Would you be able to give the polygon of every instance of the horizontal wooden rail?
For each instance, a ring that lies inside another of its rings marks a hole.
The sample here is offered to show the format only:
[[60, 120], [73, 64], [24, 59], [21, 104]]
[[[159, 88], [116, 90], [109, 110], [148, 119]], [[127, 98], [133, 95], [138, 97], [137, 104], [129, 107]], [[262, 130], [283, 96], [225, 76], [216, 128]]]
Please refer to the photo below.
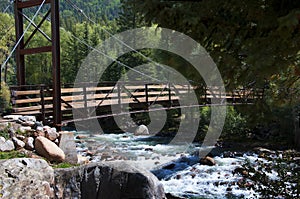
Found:
[[[124, 84], [116, 84], [108, 83], [101, 86], [90, 86], [91, 84], [82, 84], [81, 87], [69, 88], [61, 88], [61, 109], [63, 114], [67, 113], [70, 115], [73, 109], [85, 109], [89, 108], [98, 110], [98, 108], [128, 104], [133, 105], [139, 105], [147, 109], [147, 107], [156, 103], [162, 103], [168, 106], [172, 106], [172, 104], [176, 104], [193, 92], [199, 92], [198, 97], [199, 104], [209, 104], [214, 99], [225, 99], [229, 102], [236, 103], [247, 103], [251, 100], [261, 99], [263, 97], [264, 93], [263, 89], [238, 89], [228, 92], [222, 91], [217, 87], [212, 87], [194, 86], [182, 84], [169, 84], [171, 83], [138, 85], [122, 83]], [[52, 96], [52, 89], [44, 85], [40, 85], [38, 86], [32, 86], [12, 87], [11, 90], [13, 109], [15, 114], [30, 115], [41, 115], [44, 117], [53, 113]]]

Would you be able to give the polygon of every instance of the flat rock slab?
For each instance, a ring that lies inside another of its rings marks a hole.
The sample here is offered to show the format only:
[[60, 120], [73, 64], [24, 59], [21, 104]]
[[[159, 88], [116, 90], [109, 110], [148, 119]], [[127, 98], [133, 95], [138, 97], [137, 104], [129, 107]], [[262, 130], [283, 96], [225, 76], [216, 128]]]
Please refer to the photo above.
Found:
[[65, 162], [67, 162], [73, 164], [77, 164], [78, 162], [77, 152], [76, 148], [76, 144], [74, 140], [74, 134], [73, 132], [63, 131], [58, 133], [60, 134], [60, 141], [59, 146], [63, 151], [65, 154]]

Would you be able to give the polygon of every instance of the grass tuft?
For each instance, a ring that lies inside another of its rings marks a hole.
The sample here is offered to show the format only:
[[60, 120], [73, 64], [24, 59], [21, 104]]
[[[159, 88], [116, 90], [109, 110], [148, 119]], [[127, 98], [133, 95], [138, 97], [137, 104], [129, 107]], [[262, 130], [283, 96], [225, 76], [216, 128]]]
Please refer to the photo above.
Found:
[[18, 151], [11, 151], [9, 152], [0, 152], [0, 159], [8, 159], [19, 158], [23, 158], [27, 156], [23, 153]]

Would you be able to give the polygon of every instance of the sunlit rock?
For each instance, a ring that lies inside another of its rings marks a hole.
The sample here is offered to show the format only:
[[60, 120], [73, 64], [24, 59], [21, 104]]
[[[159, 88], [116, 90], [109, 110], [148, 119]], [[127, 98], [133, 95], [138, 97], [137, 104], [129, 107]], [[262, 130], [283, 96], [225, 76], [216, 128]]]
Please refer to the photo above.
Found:
[[142, 125], [140, 125], [140, 127], [139, 125], [135, 131], [135, 135], [149, 135], [149, 131], [147, 127], [148, 126]]
[[40, 136], [35, 139], [35, 149], [39, 155], [40, 155], [46, 158], [50, 161], [59, 162], [63, 162], [65, 159], [65, 155], [62, 149], [60, 149], [55, 143], [44, 137]]

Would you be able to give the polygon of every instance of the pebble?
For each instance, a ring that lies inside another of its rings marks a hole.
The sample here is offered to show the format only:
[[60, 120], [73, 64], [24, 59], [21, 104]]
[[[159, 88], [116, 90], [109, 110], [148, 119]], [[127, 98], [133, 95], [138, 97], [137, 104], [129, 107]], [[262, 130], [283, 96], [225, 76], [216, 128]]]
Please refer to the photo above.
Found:
[[23, 141], [26, 137], [22, 135], [16, 134], [15, 137], [18, 138], [18, 139]]
[[195, 178], [196, 174], [194, 173], [192, 173], [191, 176], [193, 178]]
[[146, 148], [143, 150], [148, 151], [153, 151], [153, 148]]
[[177, 181], [178, 180], [181, 179], [182, 176], [179, 174], [177, 175], [176, 176]]
[[232, 189], [233, 188], [229, 187], [225, 190], [228, 192], [232, 191]]
[[78, 135], [74, 138], [77, 139], [85, 139], [89, 137], [85, 135], [84, 135]]

